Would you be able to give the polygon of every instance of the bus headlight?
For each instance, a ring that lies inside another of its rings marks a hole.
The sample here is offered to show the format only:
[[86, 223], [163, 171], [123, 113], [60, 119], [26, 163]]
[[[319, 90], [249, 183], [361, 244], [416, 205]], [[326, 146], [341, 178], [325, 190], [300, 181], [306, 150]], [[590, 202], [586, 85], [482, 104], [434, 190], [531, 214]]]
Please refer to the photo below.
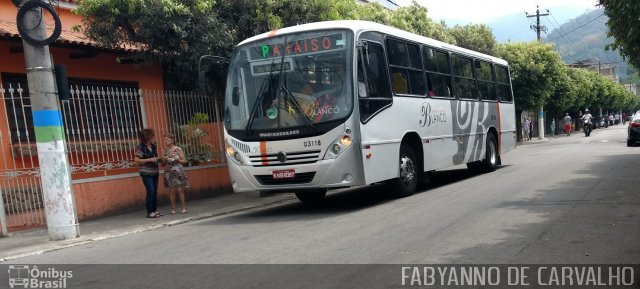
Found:
[[226, 151], [227, 155], [231, 157], [232, 156], [234, 155], [235, 151], [233, 147], [228, 144], [226, 146]]
[[241, 154], [232, 146], [227, 142], [225, 142], [226, 147], [225, 149], [228, 156], [231, 159], [237, 163], [241, 165], [243, 164]]
[[344, 146], [347, 147], [351, 145], [352, 144], [352, 140], [350, 136], [349, 135], [345, 135], [340, 139], [340, 143]]
[[345, 134], [336, 139], [328, 148], [326, 153], [324, 157], [324, 159], [333, 159], [335, 158], [341, 153], [349, 147], [350, 147], [353, 142], [351, 136]]
[[339, 154], [339, 153], [341, 149], [340, 145], [336, 143], [334, 144], [333, 144], [331, 149], [334, 154]]

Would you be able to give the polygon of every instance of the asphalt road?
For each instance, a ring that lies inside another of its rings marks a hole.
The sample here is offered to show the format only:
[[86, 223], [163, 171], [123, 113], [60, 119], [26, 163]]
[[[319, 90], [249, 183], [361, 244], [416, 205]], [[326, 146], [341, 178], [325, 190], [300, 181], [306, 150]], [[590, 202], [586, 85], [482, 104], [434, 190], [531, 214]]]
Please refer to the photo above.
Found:
[[369, 264], [549, 264], [640, 263], [640, 147], [626, 147], [626, 129], [620, 125], [605, 129], [597, 129], [588, 139], [582, 134], [557, 138], [543, 143], [523, 145], [503, 156], [503, 166], [489, 174], [472, 174], [464, 168], [456, 168], [434, 173], [431, 184], [421, 187], [419, 193], [403, 199], [388, 198], [385, 186], [374, 186], [331, 193], [323, 206], [311, 208], [295, 201], [137, 234], [130, 235], [15, 260], [15, 263], [38, 264]]

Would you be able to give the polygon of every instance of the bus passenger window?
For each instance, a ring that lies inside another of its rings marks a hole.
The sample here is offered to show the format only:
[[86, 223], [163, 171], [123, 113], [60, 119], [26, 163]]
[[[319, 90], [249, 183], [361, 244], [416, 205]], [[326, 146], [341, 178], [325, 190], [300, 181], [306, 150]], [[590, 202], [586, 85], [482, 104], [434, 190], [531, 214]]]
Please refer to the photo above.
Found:
[[[358, 82], [358, 87], [360, 114], [360, 118], [362, 122], [366, 122], [379, 111], [389, 106], [392, 102], [391, 87], [389, 86], [388, 73], [385, 65], [383, 49], [381, 45], [374, 43], [369, 43], [359, 51]], [[361, 72], [364, 66], [364, 73]], [[363, 93], [367, 97], [362, 97]]]
[[451, 81], [450, 60], [449, 56], [446, 52], [433, 49], [425, 46], [423, 49], [423, 59], [429, 86], [429, 96], [446, 97], [451, 97]]
[[392, 83], [393, 91], [399, 94], [407, 94], [409, 93], [408, 89], [408, 85], [407, 78], [402, 70], [396, 71], [396, 69], [392, 68], [393, 73], [392, 74]]

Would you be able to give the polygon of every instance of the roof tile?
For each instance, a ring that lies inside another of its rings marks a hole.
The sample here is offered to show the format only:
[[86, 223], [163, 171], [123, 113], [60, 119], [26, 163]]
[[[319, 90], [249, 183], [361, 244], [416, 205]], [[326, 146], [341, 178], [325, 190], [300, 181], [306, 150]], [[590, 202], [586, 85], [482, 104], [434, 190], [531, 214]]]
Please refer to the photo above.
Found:
[[[83, 46], [96, 47], [100, 48], [101, 46], [97, 44], [97, 43], [86, 38], [82, 33], [73, 31], [62, 30], [59, 38], [56, 42], [58, 43], [80, 45]], [[21, 38], [18, 31], [16, 23], [11, 21], [0, 20], [0, 38]], [[125, 46], [117, 50], [132, 51], [136, 51], [140, 50], [139, 47], [129, 45], [125, 45]], [[71, 0], [66, 0], [65, 2], [75, 3], [77, 1]], [[47, 30], [50, 34], [53, 29], [48, 27]]]

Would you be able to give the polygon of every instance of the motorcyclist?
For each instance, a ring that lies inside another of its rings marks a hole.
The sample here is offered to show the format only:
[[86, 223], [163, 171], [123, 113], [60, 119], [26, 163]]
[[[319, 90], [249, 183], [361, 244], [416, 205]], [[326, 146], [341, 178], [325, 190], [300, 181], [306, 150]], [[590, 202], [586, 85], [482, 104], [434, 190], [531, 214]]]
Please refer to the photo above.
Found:
[[586, 136], [588, 136], [590, 135], [592, 122], [593, 117], [590, 113], [589, 109], [587, 109], [586, 108], [585, 113], [581, 118], [582, 121], [583, 119], [584, 128]]

